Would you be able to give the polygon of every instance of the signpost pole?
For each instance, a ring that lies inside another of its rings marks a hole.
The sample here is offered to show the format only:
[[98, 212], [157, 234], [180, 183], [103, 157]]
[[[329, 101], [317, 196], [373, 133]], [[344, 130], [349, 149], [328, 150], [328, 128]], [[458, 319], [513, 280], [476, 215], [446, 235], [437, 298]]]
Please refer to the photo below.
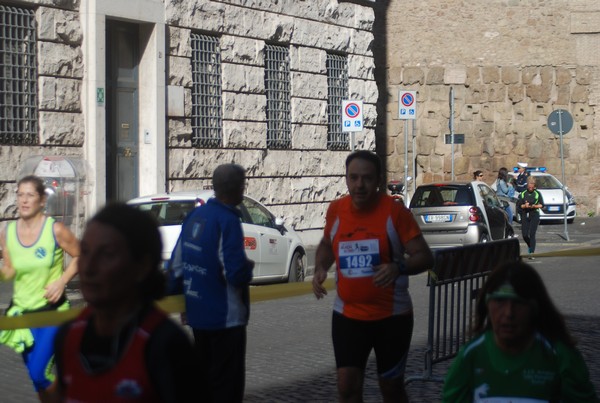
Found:
[[[409, 131], [408, 120], [416, 120], [416, 95], [417, 95], [416, 91], [409, 91], [399, 90], [398, 116], [400, 120], [404, 120], [404, 187], [403, 196], [405, 201], [408, 201], [407, 197], [408, 193], [408, 174], [409, 164], [408, 160], [409, 154]], [[413, 139], [415, 135], [414, 132], [414, 121], [413, 124]], [[415, 152], [413, 146], [413, 157]], [[416, 173], [416, 166], [415, 168], [414, 167]]]
[[569, 242], [569, 236], [567, 226], [567, 202], [565, 184], [565, 169], [563, 147], [563, 138], [564, 132], [563, 134], [562, 114], [562, 110], [558, 110], [558, 120], [559, 130], [560, 144], [561, 164], [562, 182], [563, 204], [564, 226], [564, 238]]
[[[413, 196], [416, 190], [416, 183], [417, 163], [416, 158], [417, 154], [416, 135], [416, 120], [413, 120], [412, 131], [412, 151], [413, 173], [412, 179], [413, 187]], [[405, 184], [406, 187], [409, 184]], [[406, 197], [405, 200], [407, 200]]]
[[573, 126], [573, 119], [570, 113], [566, 110], [559, 109], [553, 111], [548, 118], [548, 127], [553, 134], [560, 136], [560, 154], [561, 160], [562, 182], [563, 204], [564, 234], [563, 238], [568, 241], [569, 237], [567, 227], [567, 223], [568, 219], [567, 215], [568, 211], [568, 203], [565, 184], [566, 183], [565, 176], [564, 150], [563, 147], [563, 136], [569, 132]]
[[404, 129], [404, 151], [405, 149], [404, 156], [404, 182], [403, 199], [407, 201], [407, 196], [408, 182], [407, 184], [408, 176], [408, 148], [409, 140], [408, 142], [409, 129], [408, 120], [405, 120]]
[[449, 125], [451, 144], [451, 180], [453, 181], [455, 180], [454, 169], [454, 102], [453, 87], [450, 87], [449, 101], [450, 111]]

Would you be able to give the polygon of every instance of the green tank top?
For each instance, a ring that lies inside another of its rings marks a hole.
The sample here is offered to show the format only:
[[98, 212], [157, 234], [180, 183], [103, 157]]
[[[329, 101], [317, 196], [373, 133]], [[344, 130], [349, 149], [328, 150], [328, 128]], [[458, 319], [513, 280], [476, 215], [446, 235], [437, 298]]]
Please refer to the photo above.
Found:
[[13, 267], [15, 271], [14, 288], [12, 304], [25, 310], [35, 310], [46, 305], [48, 301], [44, 298], [45, 286], [60, 278], [63, 271], [63, 251], [59, 246], [54, 235], [53, 226], [55, 222], [54, 218], [47, 217], [37, 240], [30, 246], [23, 245], [18, 238], [16, 221], [8, 224], [6, 234], [6, 247]]

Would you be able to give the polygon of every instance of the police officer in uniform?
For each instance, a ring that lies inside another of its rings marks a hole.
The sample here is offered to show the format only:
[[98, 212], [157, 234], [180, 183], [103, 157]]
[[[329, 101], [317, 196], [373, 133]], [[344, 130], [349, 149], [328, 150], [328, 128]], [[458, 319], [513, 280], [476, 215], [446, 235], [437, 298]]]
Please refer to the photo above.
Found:
[[[543, 207], [544, 203], [541, 193], [536, 188], [535, 177], [529, 177], [527, 181], [527, 189], [519, 194], [517, 202], [517, 210], [520, 212], [522, 221], [522, 232], [523, 238], [527, 245], [529, 254], [535, 253], [536, 241], [535, 235], [540, 221], [540, 215], [539, 210]], [[534, 259], [530, 255], [529, 259]]]

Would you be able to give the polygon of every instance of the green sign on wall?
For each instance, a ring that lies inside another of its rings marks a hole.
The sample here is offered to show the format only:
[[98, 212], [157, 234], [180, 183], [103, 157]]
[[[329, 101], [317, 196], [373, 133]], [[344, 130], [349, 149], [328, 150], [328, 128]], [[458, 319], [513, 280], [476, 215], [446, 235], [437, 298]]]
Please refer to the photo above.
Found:
[[105, 99], [105, 92], [104, 88], [97, 88], [96, 94], [97, 102], [98, 105], [104, 105]]

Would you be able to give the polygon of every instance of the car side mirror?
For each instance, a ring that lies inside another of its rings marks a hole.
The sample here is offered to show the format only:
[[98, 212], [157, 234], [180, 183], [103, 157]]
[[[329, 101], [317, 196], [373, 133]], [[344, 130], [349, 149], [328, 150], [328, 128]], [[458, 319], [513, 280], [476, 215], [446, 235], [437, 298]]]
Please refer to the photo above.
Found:
[[278, 229], [283, 236], [287, 231], [284, 225], [285, 220], [281, 217], [276, 217], [275, 220], [275, 225], [276, 229]]

